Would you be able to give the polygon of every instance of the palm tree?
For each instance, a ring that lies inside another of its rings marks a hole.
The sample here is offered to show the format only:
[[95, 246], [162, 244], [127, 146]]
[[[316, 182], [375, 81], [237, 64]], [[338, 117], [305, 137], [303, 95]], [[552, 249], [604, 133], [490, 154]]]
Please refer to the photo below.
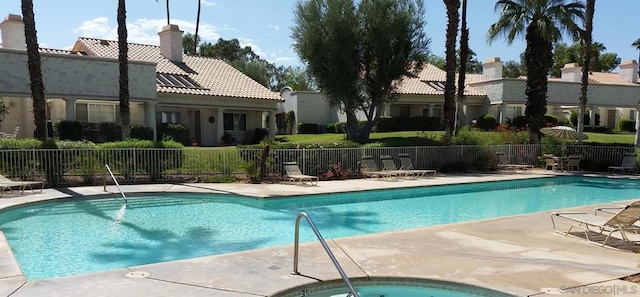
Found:
[[119, 105], [121, 120], [121, 131], [123, 139], [128, 139], [130, 135], [130, 114], [129, 101], [130, 97], [128, 85], [129, 81], [128, 74], [128, 48], [127, 39], [126, 16], [126, 9], [125, 0], [119, 0], [118, 5], [117, 18], [118, 26], [119, 72]]
[[584, 21], [584, 4], [576, 1], [566, 4], [564, 0], [499, 0], [495, 6], [495, 11], [501, 14], [499, 20], [490, 26], [488, 33], [488, 39], [490, 43], [499, 36], [504, 36], [510, 45], [516, 37], [525, 36], [527, 46], [525, 50], [525, 62], [527, 69], [526, 94], [527, 98], [525, 114], [529, 122], [530, 144], [539, 144], [541, 137], [539, 130], [543, 125], [544, 116], [547, 110], [547, 87], [548, 83], [547, 76], [553, 64], [553, 44], [561, 39], [563, 33], [568, 33], [577, 39], [580, 31], [576, 23], [577, 19]]
[[465, 121], [465, 114], [463, 109], [464, 103], [464, 96], [465, 82], [467, 67], [467, 62], [469, 54], [469, 31], [467, 27], [466, 16], [467, 0], [463, 0], [462, 3], [461, 29], [460, 48], [460, 63], [458, 81], [457, 101], [456, 108], [456, 125], [455, 134], [457, 135], [459, 129]]
[[578, 126], [578, 131], [583, 133], [584, 127], [584, 115], [586, 111], [587, 97], [588, 79], [590, 68], [592, 52], [592, 42], [593, 20], [595, 5], [595, 0], [587, 0], [586, 5], [586, 18], [584, 35], [582, 40], [583, 44], [582, 61], [582, 74], [579, 101]]
[[460, 0], [443, 0], [446, 6], [448, 22], [446, 32], [446, 44], [445, 48], [446, 58], [445, 67], [446, 73], [444, 110], [445, 132], [444, 140], [448, 144], [451, 140], [455, 117], [455, 83], [456, 61], [456, 48], [455, 50], [459, 16], [458, 11], [460, 7]]
[[43, 141], [47, 141], [47, 125], [46, 104], [44, 92], [43, 78], [41, 68], [41, 62], [37, 37], [37, 33], [35, 23], [35, 19], [32, 0], [22, 0], [21, 5], [22, 12], [25, 31], [25, 41], [27, 49], [28, 65], [28, 69], [30, 77], [30, 85], [32, 96], [35, 128], [34, 137]]
[[197, 10], [197, 16], [195, 32], [194, 41], [193, 51], [194, 55], [197, 55], [198, 37], [199, 25], [200, 21], [201, 7], [201, 0], [196, 0], [198, 1]]
[[[632, 43], [632, 47], [633, 46], [639, 51], [640, 51], [640, 38], [638, 39]], [[640, 76], [640, 67], [639, 65], [638, 73]], [[639, 53], [639, 57], [638, 61], [640, 62], [640, 53]]]

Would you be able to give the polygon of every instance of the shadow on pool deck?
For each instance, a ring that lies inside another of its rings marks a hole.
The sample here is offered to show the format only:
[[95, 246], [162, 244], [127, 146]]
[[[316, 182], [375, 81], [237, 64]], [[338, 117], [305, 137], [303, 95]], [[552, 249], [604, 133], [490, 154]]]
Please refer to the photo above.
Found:
[[[556, 234], [551, 225], [548, 211], [537, 213], [391, 232], [328, 240], [329, 245], [349, 277], [363, 278], [380, 277], [421, 278], [454, 281], [497, 290], [520, 296], [551, 296], [563, 293], [560, 289], [583, 286], [619, 286], [640, 291], [637, 284], [619, 281], [619, 278], [640, 272], [640, 255], [617, 249], [597, 247], [580, 238]], [[16, 297], [35, 296], [221, 296], [225, 297], [254, 296], [268, 296], [293, 287], [341, 278], [318, 242], [301, 244], [299, 271], [308, 277], [290, 275], [293, 268], [293, 246], [285, 246], [140, 266], [97, 273], [27, 282], [4, 262], [10, 252], [7, 245], [0, 242], [0, 295]], [[302, 194], [335, 191], [388, 188], [391, 183], [379, 183], [368, 180], [322, 182], [313, 189], [288, 185], [236, 185], [204, 184], [198, 188], [176, 185], [127, 186], [124, 191], [152, 191], [154, 187], [160, 191], [228, 192], [246, 195], [258, 194], [269, 197], [287, 194]], [[509, 179], [514, 178], [514, 174], [504, 175], [440, 177], [422, 180], [395, 183], [398, 187]], [[150, 276], [143, 278], [129, 278], [125, 276], [132, 271], [147, 271]], [[82, 195], [101, 191], [90, 187], [72, 189]], [[49, 189], [45, 197], [65, 196]], [[515, 174], [515, 178], [535, 177], [535, 174]], [[565, 292], [566, 296], [582, 296], [577, 291]], [[594, 206], [571, 209], [590, 212]], [[40, 196], [34, 195], [27, 200], [37, 200]]]

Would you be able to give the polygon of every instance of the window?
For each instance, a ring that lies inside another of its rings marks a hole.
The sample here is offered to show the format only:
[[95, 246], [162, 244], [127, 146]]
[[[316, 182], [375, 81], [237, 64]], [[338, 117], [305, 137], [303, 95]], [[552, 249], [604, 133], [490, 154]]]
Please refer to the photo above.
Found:
[[77, 103], [76, 106], [76, 119], [81, 122], [99, 123], [104, 122], [117, 122], [118, 118], [118, 115], [116, 111], [116, 105], [112, 104], [81, 103]]
[[156, 123], [181, 123], [181, 113], [176, 111], [159, 111], [161, 112], [156, 112]]
[[189, 77], [185, 75], [172, 74], [166, 73], [157, 73], [156, 76], [157, 85], [170, 87], [174, 87], [194, 89], [201, 89], [203, 88]]
[[232, 113], [224, 113], [224, 130], [233, 131], [246, 131], [246, 114]]

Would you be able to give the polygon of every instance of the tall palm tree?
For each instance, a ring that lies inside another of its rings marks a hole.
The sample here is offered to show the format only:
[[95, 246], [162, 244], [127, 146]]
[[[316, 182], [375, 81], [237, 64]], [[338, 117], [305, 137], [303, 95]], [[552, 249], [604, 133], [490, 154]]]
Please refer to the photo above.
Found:
[[121, 128], [122, 138], [125, 139], [129, 138], [130, 134], [130, 111], [129, 104], [130, 96], [129, 92], [128, 61], [128, 48], [127, 39], [126, 16], [126, 9], [125, 0], [118, 0], [117, 20], [118, 24], [118, 45], [119, 53], [118, 57], [119, 63], [119, 107], [121, 119]]
[[577, 40], [580, 30], [575, 21], [579, 20], [584, 21], [584, 3], [573, 1], [567, 4], [565, 0], [499, 0], [495, 6], [495, 11], [501, 14], [499, 20], [490, 26], [488, 33], [488, 39], [490, 43], [499, 36], [505, 37], [509, 45], [513, 42], [515, 38], [525, 36], [526, 43], [525, 56], [525, 62], [527, 69], [526, 94], [527, 98], [525, 114], [529, 122], [530, 144], [539, 144], [541, 137], [539, 130], [543, 125], [544, 116], [547, 110], [547, 87], [548, 83], [547, 76], [553, 64], [553, 44], [562, 38], [562, 33], [568, 33]]
[[[632, 43], [632, 47], [633, 46], [639, 51], [640, 51], [640, 38], [638, 39]], [[639, 65], [638, 73], [640, 76], [640, 67]], [[639, 57], [638, 61], [640, 62], [640, 53], [639, 53]]]
[[469, 54], [469, 30], [467, 27], [466, 16], [467, 0], [463, 0], [462, 3], [461, 28], [460, 49], [460, 61], [458, 81], [457, 101], [456, 108], [456, 125], [455, 134], [457, 135], [459, 129], [465, 121], [465, 114], [463, 109], [464, 103], [464, 95], [465, 83], [467, 67], [467, 62]]
[[444, 139], [447, 144], [451, 141], [453, 128], [455, 125], [455, 82], [456, 60], [456, 41], [459, 17], [460, 0], [443, 0], [445, 4], [447, 12], [448, 24], [447, 22], [445, 49], [446, 58], [445, 65], [446, 74], [445, 91], [444, 114], [445, 134]]
[[193, 51], [194, 55], [197, 55], [198, 37], [199, 25], [200, 21], [201, 7], [201, 0], [197, 0], [198, 3], [197, 8], [197, 16], [195, 32], [194, 40], [194, 44]]
[[579, 101], [578, 126], [578, 131], [583, 133], [584, 127], [584, 115], [586, 111], [587, 98], [588, 80], [591, 62], [592, 52], [592, 41], [593, 21], [595, 6], [595, 0], [587, 0], [586, 5], [586, 15], [585, 28], [582, 40], [583, 44], [582, 61], [582, 74]]
[[34, 137], [43, 141], [47, 141], [47, 125], [46, 104], [44, 92], [43, 78], [41, 68], [41, 62], [37, 37], [37, 33], [35, 23], [35, 19], [32, 0], [22, 0], [21, 7], [25, 31], [25, 41], [27, 49], [28, 67], [30, 78], [30, 86], [32, 95], [35, 130]]

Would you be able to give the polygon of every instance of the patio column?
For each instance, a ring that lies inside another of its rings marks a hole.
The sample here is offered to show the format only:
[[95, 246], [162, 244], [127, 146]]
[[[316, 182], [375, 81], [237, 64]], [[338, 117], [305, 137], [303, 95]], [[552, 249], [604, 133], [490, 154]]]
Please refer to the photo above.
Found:
[[269, 114], [268, 133], [271, 138], [275, 137], [277, 128], [276, 127], [276, 112], [274, 111], [269, 111]]
[[154, 141], [157, 141], [157, 137], [156, 116], [156, 107], [157, 103], [155, 102], [145, 102], [144, 105], [145, 121], [145, 125], [149, 127], [154, 131], [153, 134]]
[[66, 110], [66, 117], [65, 115], [66, 120], [71, 121], [75, 121], [76, 119], [76, 115], [75, 102], [77, 98], [64, 98]]
[[507, 105], [506, 103], [502, 103], [500, 106], [500, 110], [499, 119], [498, 123], [501, 125], [504, 124], [504, 123], [506, 119], [505, 114], [506, 116]]
[[595, 127], [595, 115], [594, 108], [592, 107], [590, 107], [588, 113], [589, 111], [589, 127]]
[[221, 138], [224, 134], [224, 109], [222, 108], [218, 108], [216, 118], [216, 136], [215, 143], [219, 145], [223, 145]]
[[391, 104], [389, 103], [385, 103], [382, 115], [384, 117], [391, 117]]
[[428, 117], [433, 117], [433, 104], [427, 104], [428, 113]]

